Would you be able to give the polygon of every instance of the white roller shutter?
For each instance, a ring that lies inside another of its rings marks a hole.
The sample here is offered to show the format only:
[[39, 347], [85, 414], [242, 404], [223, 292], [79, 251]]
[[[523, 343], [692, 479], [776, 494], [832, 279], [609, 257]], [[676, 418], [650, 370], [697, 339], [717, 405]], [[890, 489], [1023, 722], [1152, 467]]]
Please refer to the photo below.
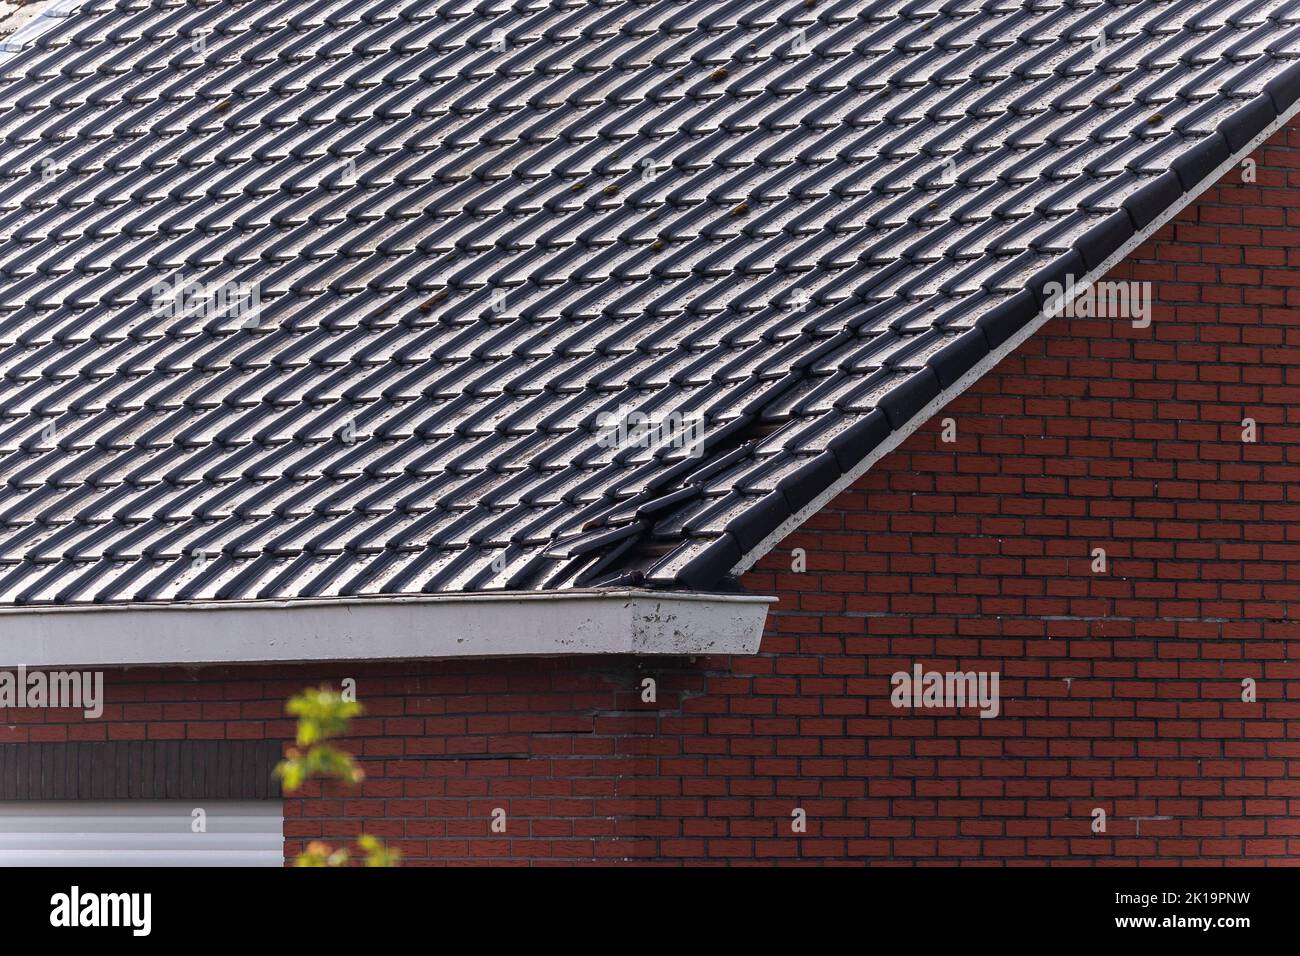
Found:
[[[283, 827], [282, 804], [279, 800], [131, 801], [0, 801], [0, 866], [283, 866]], [[206, 832], [193, 832], [193, 812], [198, 807], [206, 813]]]

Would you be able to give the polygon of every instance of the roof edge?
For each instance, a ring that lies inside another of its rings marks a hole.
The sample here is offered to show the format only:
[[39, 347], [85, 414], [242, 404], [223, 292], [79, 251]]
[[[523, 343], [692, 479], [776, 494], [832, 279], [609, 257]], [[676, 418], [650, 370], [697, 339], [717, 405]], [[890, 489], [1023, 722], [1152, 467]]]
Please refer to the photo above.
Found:
[[772, 597], [743, 594], [677, 593], [632, 589], [567, 592], [519, 592], [270, 601], [9, 607], [0, 609], [0, 666], [143, 666], [320, 661], [354, 661], [610, 654], [653, 655], [756, 654]]
[[[865, 474], [869, 469], [1021, 345], [1049, 320], [1057, 316], [1065, 303], [1057, 302], [1053, 311], [1036, 308], [1031, 319], [990, 350], [915, 413], [892, 430], [862, 458], [785, 519], [730, 566], [729, 574], [740, 575]], [[1271, 136], [1300, 114], [1300, 60], [1266, 85], [1266, 90], [1250, 102], [1268, 100], [1278, 115], [1243, 142], [1236, 135], [1235, 149], [1187, 190], [1179, 192], [1178, 200], [1158, 211], [1151, 210], [1149, 220], [1074, 284], [1079, 295], [1109, 272], [1176, 215], [1192, 203]], [[1249, 113], [1245, 106], [1231, 116], [1203, 144], [1216, 138], [1240, 129], [1238, 118]], [[1028, 289], [1035, 303], [1043, 299], [1042, 289]], [[1280, 95], [1294, 96], [1288, 107], [1277, 101]], [[1079, 252], [1074, 249], [1056, 260], [1060, 262]], [[1036, 276], [1047, 280], [1051, 265]], [[1123, 206], [1116, 215], [1133, 214]]]

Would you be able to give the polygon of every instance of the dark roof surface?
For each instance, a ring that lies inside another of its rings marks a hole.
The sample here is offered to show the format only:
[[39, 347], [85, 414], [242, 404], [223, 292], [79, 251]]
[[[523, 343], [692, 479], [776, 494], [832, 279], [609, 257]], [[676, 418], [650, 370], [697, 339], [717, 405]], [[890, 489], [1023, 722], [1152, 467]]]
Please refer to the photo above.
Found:
[[[603, 2], [512, 0], [195, 3], [92, 0], [57, 11], [34, 41], [0, 59], [0, 603], [107, 602], [546, 588], [633, 581], [712, 589], [859, 470], [871, 452], [1037, 317], [1046, 280], [1092, 272], [1187, 202], [1300, 98], [1300, 2], [950, 0], [946, 2]], [[629, 408], [703, 415], [704, 448], [603, 447], [597, 413]], [[155, 286], [181, 277], [206, 284], [255, 283], [262, 304], [253, 319], [159, 311]]]

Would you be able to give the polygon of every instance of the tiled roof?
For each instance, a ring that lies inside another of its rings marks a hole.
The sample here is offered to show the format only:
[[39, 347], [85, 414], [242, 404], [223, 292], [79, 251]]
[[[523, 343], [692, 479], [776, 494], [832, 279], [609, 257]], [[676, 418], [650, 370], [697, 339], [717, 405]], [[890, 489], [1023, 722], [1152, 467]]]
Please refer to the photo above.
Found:
[[[1038, 322], [1045, 282], [1097, 274], [1292, 113], [1300, 92], [1300, 3], [1257, 0], [799, 2], [506, 0], [194, 3], [92, 0], [60, 9], [22, 50], [0, 55], [0, 604], [225, 599], [591, 586], [616, 581], [705, 589], [721, 587], [790, 527]], [[659, 422], [671, 412], [703, 416], [703, 447], [605, 447], [597, 414], [634, 407]], [[160, 309], [158, 285], [202, 282], [198, 311]], [[212, 289], [260, 295], [260, 310], [232, 318]]]

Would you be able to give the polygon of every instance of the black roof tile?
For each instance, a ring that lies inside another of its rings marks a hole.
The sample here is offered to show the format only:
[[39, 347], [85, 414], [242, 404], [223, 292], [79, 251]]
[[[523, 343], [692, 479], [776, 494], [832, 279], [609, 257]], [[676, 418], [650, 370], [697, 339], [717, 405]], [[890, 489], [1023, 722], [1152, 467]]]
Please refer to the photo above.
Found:
[[[1125, 0], [837, 0], [646, 0], [640, 3], [495, 0], [194, 2], [67, 0], [7, 40], [0, 54], [0, 273], [0, 603], [220, 599], [579, 586], [636, 581], [667, 587], [715, 588], [864, 466], [886, 441], [1038, 317], [1046, 283], [1093, 272], [1185, 202], [1300, 100], [1300, 5], [1282, 0], [1148, 3]], [[609, 420], [632, 410], [697, 425], [698, 446], [609, 445]], [[165, 307], [165, 291], [189, 280], [209, 289], [256, 288], [261, 307], [251, 317]]]

